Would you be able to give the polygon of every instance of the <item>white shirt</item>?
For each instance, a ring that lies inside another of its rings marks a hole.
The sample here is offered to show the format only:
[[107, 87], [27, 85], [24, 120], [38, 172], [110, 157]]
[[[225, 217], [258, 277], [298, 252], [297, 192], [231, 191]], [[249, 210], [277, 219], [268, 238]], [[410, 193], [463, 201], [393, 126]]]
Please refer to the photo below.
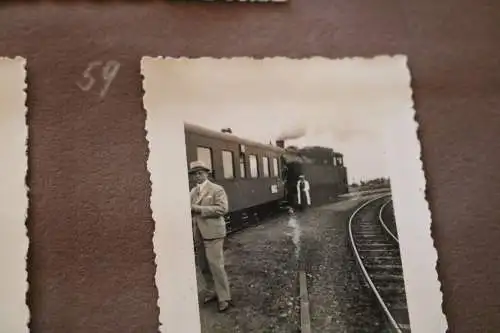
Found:
[[199, 184], [197, 184], [197, 187], [200, 194], [208, 182], [208, 180], [205, 180], [203, 183]]

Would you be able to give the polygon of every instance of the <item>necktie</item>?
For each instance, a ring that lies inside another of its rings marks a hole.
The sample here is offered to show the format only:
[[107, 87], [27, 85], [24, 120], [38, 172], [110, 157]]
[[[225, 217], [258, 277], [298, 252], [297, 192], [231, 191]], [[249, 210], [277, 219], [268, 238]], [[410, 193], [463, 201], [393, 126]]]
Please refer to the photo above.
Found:
[[196, 201], [198, 201], [201, 194], [201, 185], [197, 185], [196, 194]]

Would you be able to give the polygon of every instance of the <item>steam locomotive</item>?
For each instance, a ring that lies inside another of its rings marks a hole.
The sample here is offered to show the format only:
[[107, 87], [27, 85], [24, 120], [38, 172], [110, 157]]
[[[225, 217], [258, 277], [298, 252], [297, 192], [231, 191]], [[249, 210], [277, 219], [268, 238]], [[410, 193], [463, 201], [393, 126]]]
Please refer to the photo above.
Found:
[[[279, 140], [274, 144], [265, 144], [238, 137], [232, 134], [230, 129], [226, 129], [219, 132], [196, 125], [185, 123], [185, 134], [187, 158], [187, 164], [195, 160], [200, 160], [206, 163], [212, 170], [211, 179], [218, 184], [223, 186], [228, 196], [229, 204], [229, 211], [225, 218], [228, 232], [239, 230], [291, 207], [297, 202], [297, 194], [296, 185], [300, 175], [304, 175], [310, 184], [311, 205], [319, 205], [334, 201], [337, 196], [348, 192], [347, 173], [346, 168], [343, 163], [343, 155], [329, 148], [316, 146], [300, 148], [292, 146], [285, 148], [284, 140]], [[190, 183], [190, 188], [195, 185]]]

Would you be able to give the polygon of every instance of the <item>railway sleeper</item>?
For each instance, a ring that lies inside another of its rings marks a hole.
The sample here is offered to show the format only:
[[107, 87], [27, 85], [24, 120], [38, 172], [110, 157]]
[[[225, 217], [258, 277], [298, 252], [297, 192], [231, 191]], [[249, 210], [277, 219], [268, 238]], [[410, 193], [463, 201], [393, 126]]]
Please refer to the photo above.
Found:
[[384, 239], [365, 238], [363, 239], [359, 239], [357, 243], [356, 244], [358, 247], [366, 245], [369, 246], [374, 246], [371, 244], [375, 244], [375, 246], [379, 246], [383, 244], [383, 245], [388, 247], [395, 248], [394, 245], [390, 244]]
[[[389, 260], [380, 260], [380, 258], [374, 257], [370, 258], [368, 258], [363, 260], [365, 267], [385, 266], [398, 265], [400, 264], [400, 262], [394, 259], [393, 260], [387, 259]], [[397, 270], [403, 270], [401, 269], [403, 268], [399, 269]]]
[[377, 265], [365, 265], [366, 268], [376, 270], [376, 269], [385, 270], [393, 270], [402, 271], [402, 265], [398, 264], [381, 264]]
[[404, 281], [404, 279], [402, 275], [392, 274], [382, 274], [378, 273], [380, 274], [371, 274], [370, 277], [372, 280], [383, 281]]
[[393, 265], [392, 263], [387, 263], [367, 262], [365, 266], [367, 270], [374, 273], [375, 274], [380, 273], [399, 275], [403, 276], [403, 269], [397, 265]]
[[367, 234], [362, 234], [358, 235], [358, 236], [375, 241], [386, 241], [388, 240], [387, 237], [383, 237], [382, 235], [378, 234], [371, 234], [365, 233]]
[[371, 217], [367, 220], [363, 220], [356, 222], [359, 224], [357, 225], [366, 226], [374, 226], [378, 225], [374, 222], [379, 220], [374, 216], [372, 217]]
[[384, 234], [371, 229], [363, 229], [359, 228], [361, 229], [354, 229], [355, 233], [357, 237], [376, 237], [384, 239], [388, 239], [386, 235]]
[[373, 223], [375, 220], [374, 216], [373, 218], [371, 218], [365, 221], [362, 220], [357, 222], [357, 225], [362, 226], [369, 226], [371, 227], [376, 225], [377, 224]]
[[391, 300], [385, 300], [386, 302], [386, 304], [391, 310], [396, 311], [403, 311], [408, 312], [407, 303], [406, 304], [406, 299], [396, 298], [395, 298]]
[[398, 256], [399, 254], [399, 249], [392, 246], [391, 248], [387, 249], [373, 249], [361, 248], [360, 250], [358, 246], [358, 249], [359, 251], [364, 252], [378, 252], [378, 253], [382, 252], [395, 253], [395, 256]]
[[364, 224], [360, 224], [356, 225], [356, 228], [360, 230], [365, 230], [378, 231], [380, 234], [380, 227], [376, 225], [370, 224], [362, 225]]
[[375, 255], [380, 255], [381, 253], [385, 253], [389, 254], [398, 253], [393, 249], [388, 247], [380, 246], [371, 246], [367, 245], [365, 246], [358, 246], [358, 251], [362, 253], [364, 255], [368, 253], [369, 254], [368, 259], [374, 256]]
[[382, 232], [378, 227], [359, 227], [355, 229], [359, 234], [369, 234], [376, 235], [380, 237], [388, 238], [390, 236], [386, 235], [386, 232]]
[[370, 234], [375, 235], [382, 237], [385, 237], [385, 234], [378, 229], [380, 228], [370, 227], [365, 227], [353, 226], [353, 231], [355, 231], [358, 233]]
[[375, 249], [371, 249], [366, 248], [362, 249], [358, 249], [358, 252], [362, 253], [363, 258], [364, 257], [371, 256], [369, 257], [384, 255], [384, 254], [388, 255], [390, 254], [394, 259], [395, 260], [400, 260], [398, 257], [399, 251], [395, 249], [379, 249], [381, 248]]
[[367, 237], [363, 237], [359, 239], [357, 243], [358, 247], [359, 245], [368, 244], [366, 245], [373, 244], [384, 244], [388, 246], [390, 245], [390, 246], [394, 248], [394, 245], [388, 243], [385, 239], [372, 237], [374, 238]]
[[370, 260], [372, 260], [376, 262], [385, 262], [389, 261], [395, 264], [396, 262], [400, 265], [401, 261], [399, 257], [395, 256], [386, 256], [380, 255], [382, 256], [374, 256], [370, 257]]
[[402, 269], [400, 266], [396, 265], [378, 265], [374, 264], [376, 265], [365, 265], [366, 269], [371, 272], [384, 274], [385, 273], [387, 274], [402, 275]]
[[380, 261], [374, 260], [368, 259], [370, 260], [364, 260], [364, 267], [370, 270], [386, 270], [384, 271], [393, 270], [395, 270], [401, 273], [402, 269], [396, 268], [389, 269], [387, 268], [381, 268], [384, 266], [388, 266], [398, 264], [397, 262], [393, 261]]
[[365, 236], [377, 237], [385, 239], [389, 239], [387, 235], [376, 230], [370, 229], [357, 229], [353, 228], [354, 232], [355, 230], [357, 234]]
[[371, 229], [364, 229], [358, 228], [360, 229], [354, 229], [355, 233], [357, 237], [369, 237], [366, 235], [372, 235], [372, 237], [377, 237], [386, 239], [383, 234], [377, 232]]
[[390, 249], [394, 249], [394, 245], [389, 243], [385, 243], [365, 242], [358, 242], [357, 245], [359, 247], [389, 247]]
[[405, 288], [399, 284], [395, 285], [394, 283], [393, 285], [385, 286], [378, 286], [376, 287], [380, 294], [391, 296], [399, 295], [404, 296], [405, 296]]

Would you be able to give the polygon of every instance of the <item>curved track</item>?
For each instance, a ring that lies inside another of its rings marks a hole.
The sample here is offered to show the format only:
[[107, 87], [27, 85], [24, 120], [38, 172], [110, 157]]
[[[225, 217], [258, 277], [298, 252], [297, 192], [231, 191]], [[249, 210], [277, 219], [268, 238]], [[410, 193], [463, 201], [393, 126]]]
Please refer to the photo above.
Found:
[[392, 198], [391, 200], [387, 200], [380, 208], [378, 217], [380, 224], [390, 238], [397, 243], [399, 243], [399, 241], [397, 237], [397, 230], [395, 230], [395, 225], [394, 227], [391, 225], [387, 225], [383, 218], [383, 215], [384, 209], [387, 209], [388, 204], [392, 202]]
[[408, 314], [402, 266], [399, 250], [399, 243], [397, 237], [387, 226], [382, 217], [383, 210], [392, 199], [388, 199], [391, 194], [385, 194], [370, 200], [361, 205], [350, 217], [348, 227], [350, 244], [359, 267], [367, 284], [374, 294], [385, 315], [389, 325], [393, 332], [405, 333], [410, 332], [409, 318]]

